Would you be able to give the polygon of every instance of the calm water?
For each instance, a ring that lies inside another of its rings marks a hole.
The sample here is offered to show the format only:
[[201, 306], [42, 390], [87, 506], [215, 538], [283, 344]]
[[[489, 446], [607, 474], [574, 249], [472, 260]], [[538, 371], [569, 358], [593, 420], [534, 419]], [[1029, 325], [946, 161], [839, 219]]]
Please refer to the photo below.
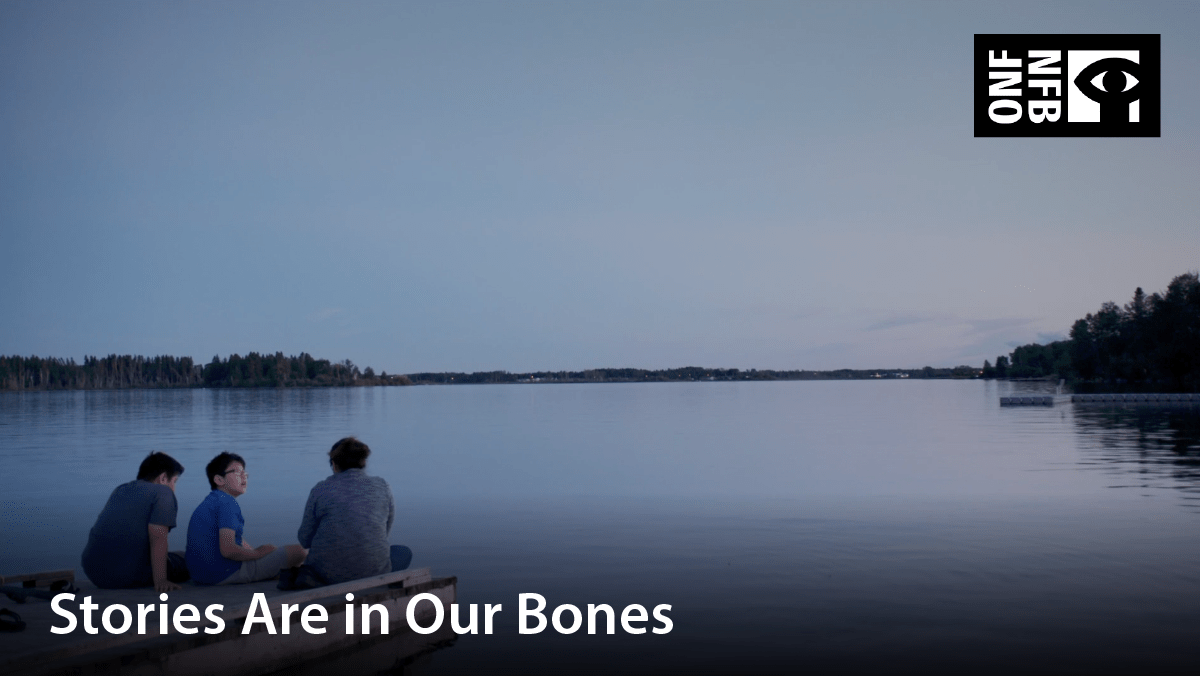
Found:
[[[1188, 670], [1200, 656], [1200, 421], [1194, 408], [999, 408], [998, 397], [1030, 384], [937, 381], [819, 382], [485, 386], [268, 391], [145, 391], [0, 394], [0, 450], [5, 488], [0, 500], [0, 573], [75, 566], [89, 527], [114, 486], [130, 479], [149, 450], [166, 450], [188, 468], [178, 485], [181, 526], [208, 490], [202, 466], [221, 449], [247, 457], [251, 487], [240, 500], [252, 542], [292, 543], [309, 488], [329, 473], [325, 452], [341, 436], [356, 434], [374, 449], [368, 470], [389, 480], [398, 504], [393, 540], [413, 547], [416, 565], [459, 578], [459, 603], [503, 603], [495, 636], [466, 636], [415, 665], [424, 674], [494, 671], [772, 672], [784, 669], [1117, 672]], [[517, 594], [540, 592], [551, 604], [672, 604], [673, 632], [663, 636], [517, 634]], [[183, 526], [171, 534], [173, 548], [184, 546]]]

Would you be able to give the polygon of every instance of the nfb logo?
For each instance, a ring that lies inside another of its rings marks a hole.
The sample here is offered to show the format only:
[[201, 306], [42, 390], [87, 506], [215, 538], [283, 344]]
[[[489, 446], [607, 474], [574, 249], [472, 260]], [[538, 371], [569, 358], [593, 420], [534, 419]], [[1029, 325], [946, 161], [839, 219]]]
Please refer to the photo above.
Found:
[[1160, 40], [1158, 35], [975, 35], [975, 136], [1160, 136]]

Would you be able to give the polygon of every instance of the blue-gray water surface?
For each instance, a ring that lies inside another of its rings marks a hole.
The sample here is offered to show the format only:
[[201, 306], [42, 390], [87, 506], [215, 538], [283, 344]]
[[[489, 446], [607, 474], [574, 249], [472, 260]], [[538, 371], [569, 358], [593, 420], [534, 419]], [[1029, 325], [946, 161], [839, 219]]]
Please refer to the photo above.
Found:
[[[1200, 656], [1200, 420], [1195, 408], [1053, 406], [1001, 409], [998, 398], [1020, 390], [1046, 390], [1043, 384], [961, 381], [876, 381], [454, 386], [395, 388], [0, 393], [0, 451], [5, 489], [0, 498], [0, 574], [76, 566], [91, 524], [114, 486], [131, 479], [149, 450], [165, 450], [188, 468], [177, 486], [181, 525], [171, 533], [172, 548], [184, 548], [187, 517], [208, 491], [202, 468], [218, 451], [231, 450], [247, 458], [250, 490], [239, 499], [253, 543], [293, 543], [308, 489], [328, 474], [327, 450], [340, 436], [356, 435], [373, 449], [367, 470], [388, 480], [398, 503], [392, 539], [415, 549], [414, 565], [459, 578], [459, 604], [503, 603], [494, 635], [467, 635], [409, 667], [425, 673], [664, 672], [894, 671], [1189, 672]], [[550, 604], [672, 605], [670, 634], [614, 635], [517, 634], [517, 595], [541, 593]]]

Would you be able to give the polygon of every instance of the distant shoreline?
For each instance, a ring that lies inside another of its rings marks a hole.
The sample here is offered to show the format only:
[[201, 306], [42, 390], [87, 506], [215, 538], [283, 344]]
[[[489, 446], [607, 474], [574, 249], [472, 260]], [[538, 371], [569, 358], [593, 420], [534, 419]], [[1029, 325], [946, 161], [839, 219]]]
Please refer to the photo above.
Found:
[[171, 389], [245, 389], [478, 384], [538, 384], [664, 382], [704, 382], [810, 380], [974, 379], [982, 376], [982, 370], [974, 367], [899, 369], [773, 370], [688, 367], [669, 369], [603, 368], [578, 371], [544, 371], [517, 373], [502, 371], [472, 372], [427, 372], [400, 375], [374, 372], [370, 367], [361, 370], [348, 360], [336, 363], [315, 359], [305, 353], [292, 357], [251, 353], [245, 356], [231, 355], [227, 360], [216, 357], [207, 365], [197, 365], [190, 357], [110, 355], [104, 358], [86, 357], [81, 365], [72, 359], [11, 356], [0, 356], [0, 391]]
[[617, 383], [646, 382], [712, 382], [802, 380], [873, 380], [896, 379], [972, 379], [981, 377], [982, 369], [966, 366], [952, 368], [890, 369], [787, 370], [733, 369], [719, 369], [696, 367], [654, 370], [627, 368], [604, 368], [579, 371], [544, 371], [521, 373], [510, 373], [506, 371], [474, 372], [413, 373], [406, 376], [413, 385], [498, 384]]

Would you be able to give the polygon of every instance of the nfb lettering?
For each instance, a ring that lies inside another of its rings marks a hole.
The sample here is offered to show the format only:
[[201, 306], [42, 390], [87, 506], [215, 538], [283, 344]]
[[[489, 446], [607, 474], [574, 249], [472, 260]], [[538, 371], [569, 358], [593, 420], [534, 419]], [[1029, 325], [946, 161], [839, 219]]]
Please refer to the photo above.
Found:
[[[1020, 101], [1024, 98], [1021, 84], [1024, 74], [1021, 70], [1024, 64], [1021, 58], [1008, 58], [1008, 51], [989, 51], [989, 97], [1010, 97], [997, 98], [990, 103], [988, 113], [992, 121], [1001, 124], [1011, 124], [1020, 120], [1025, 112]], [[1028, 85], [1030, 90], [1040, 90], [1042, 99], [1027, 101], [1028, 116], [1030, 121], [1036, 123], [1060, 121], [1062, 112], [1062, 79], [1040, 79], [1044, 76], [1057, 76], [1061, 74], [1061, 50], [1029, 50]]]

